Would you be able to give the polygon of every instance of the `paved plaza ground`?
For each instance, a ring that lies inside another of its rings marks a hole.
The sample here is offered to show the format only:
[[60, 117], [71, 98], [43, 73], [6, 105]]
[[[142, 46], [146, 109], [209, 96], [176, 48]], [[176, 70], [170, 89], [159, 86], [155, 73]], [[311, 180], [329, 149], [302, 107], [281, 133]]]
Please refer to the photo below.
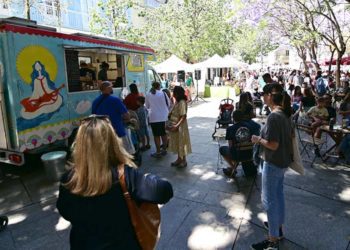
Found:
[[[169, 167], [176, 157], [169, 154], [161, 159], [151, 159], [149, 151], [144, 153], [142, 169], [159, 175], [166, 178], [172, 183], [174, 190], [174, 198], [161, 208], [162, 218], [161, 237], [156, 249], [249, 249], [250, 244], [262, 240], [267, 233], [261, 224], [267, 217], [263, 211], [260, 199], [261, 176], [257, 176], [257, 185], [255, 186], [252, 179], [245, 178], [240, 167], [238, 180], [240, 185], [240, 193], [234, 183], [223, 176], [222, 171], [216, 174], [218, 145], [211, 136], [218, 113], [219, 100], [212, 99], [205, 103], [197, 103], [190, 108], [188, 116], [193, 152], [188, 158], [188, 166], [185, 170]], [[350, 250], [350, 167], [340, 163], [335, 164], [316, 161], [312, 169], [307, 163], [305, 176], [300, 176], [290, 170], [287, 172], [284, 185], [286, 202], [286, 215], [285, 238], [281, 245], [281, 249], [325, 249]], [[0, 214], [7, 214], [10, 220], [8, 229], [0, 233], [0, 249], [69, 249], [69, 223], [60, 217], [55, 208], [58, 184], [47, 182], [42, 166], [22, 171], [6, 171], [6, 178], [0, 182]]]

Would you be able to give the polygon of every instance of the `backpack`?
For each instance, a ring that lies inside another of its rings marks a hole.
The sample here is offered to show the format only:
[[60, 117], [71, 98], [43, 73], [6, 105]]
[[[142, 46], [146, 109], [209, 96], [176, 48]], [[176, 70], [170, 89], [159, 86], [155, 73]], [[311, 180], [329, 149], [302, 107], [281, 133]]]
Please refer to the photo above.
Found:
[[318, 96], [322, 96], [326, 94], [327, 90], [326, 91], [326, 86], [322, 77], [321, 76], [318, 80], [317, 78], [316, 85], [316, 91], [318, 95]]

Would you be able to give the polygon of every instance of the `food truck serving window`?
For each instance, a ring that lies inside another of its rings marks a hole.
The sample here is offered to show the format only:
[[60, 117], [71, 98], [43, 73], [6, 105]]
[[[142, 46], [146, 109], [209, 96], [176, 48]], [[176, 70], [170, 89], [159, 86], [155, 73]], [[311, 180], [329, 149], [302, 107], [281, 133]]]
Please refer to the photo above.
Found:
[[66, 66], [69, 92], [73, 92], [93, 90], [99, 89], [99, 85], [104, 81], [108, 81], [112, 82], [115, 88], [119, 88], [125, 87], [125, 75], [124, 56], [114, 51], [103, 49], [82, 48], [77, 49], [67, 48], [65, 51]]

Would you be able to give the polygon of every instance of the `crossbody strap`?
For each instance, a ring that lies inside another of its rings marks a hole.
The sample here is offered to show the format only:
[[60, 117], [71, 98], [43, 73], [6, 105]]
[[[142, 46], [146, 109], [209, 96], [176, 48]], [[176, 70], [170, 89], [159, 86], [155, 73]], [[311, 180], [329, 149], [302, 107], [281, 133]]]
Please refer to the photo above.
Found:
[[98, 108], [107, 97], [109, 95], [103, 95], [103, 96], [100, 100], [96, 105], [94, 109], [92, 111], [93, 114], [96, 113], [96, 112]]

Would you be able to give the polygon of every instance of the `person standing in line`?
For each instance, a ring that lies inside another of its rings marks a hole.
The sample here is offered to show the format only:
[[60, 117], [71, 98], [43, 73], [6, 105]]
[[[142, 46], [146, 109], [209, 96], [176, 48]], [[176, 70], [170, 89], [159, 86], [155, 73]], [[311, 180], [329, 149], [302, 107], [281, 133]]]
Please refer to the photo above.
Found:
[[138, 98], [141, 94], [139, 93], [137, 85], [134, 83], [133, 83], [129, 85], [130, 92], [125, 98], [123, 102], [125, 104], [126, 108], [132, 110], [132, 111], [136, 111], [138, 108], [139, 107], [137, 103]]
[[292, 127], [291, 114], [292, 116], [291, 100], [288, 94], [284, 91], [282, 86], [278, 84], [268, 84], [263, 88], [264, 96], [264, 102], [271, 108], [272, 112], [267, 118], [267, 123], [263, 126], [260, 137], [253, 135], [251, 139], [252, 142], [260, 145], [260, 152], [263, 160], [262, 183], [262, 203], [267, 213], [268, 222], [264, 222], [264, 226], [268, 228], [269, 234], [268, 238], [261, 242], [251, 245], [251, 249], [261, 250], [266, 249], [277, 250], [279, 246], [279, 240], [283, 238], [283, 227], [285, 216], [285, 204], [283, 187], [284, 175], [288, 167], [292, 161], [293, 151], [291, 142], [292, 138]]
[[141, 249], [130, 218], [130, 214], [120, 182], [120, 176], [124, 175], [128, 191], [133, 200], [148, 202], [155, 204], [165, 204], [173, 197], [173, 190], [170, 183], [152, 174], [143, 174], [136, 169], [131, 156], [123, 147], [120, 139], [116, 136], [110, 121], [107, 116], [92, 115], [83, 119], [78, 131], [73, 152], [73, 168], [63, 175], [59, 188], [59, 193], [56, 206], [61, 216], [71, 223], [70, 238], [70, 246], [71, 250], [82, 249]]
[[186, 156], [191, 153], [192, 153], [191, 146], [190, 138], [187, 121], [187, 100], [184, 89], [180, 86], [176, 86], [173, 91], [173, 95], [176, 100], [176, 102], [173, 108], [169, 114], [169, 118], [170, 126], [167, 128], [170, 132], [169, 152], [177, 153], [178, 157], [176, 161], [170, 164], [171, 166], [180, 167], [186, 167], [187, 165]]
[[[168, 143], [167, 137], [165, 129], [165, 123], [168, 119], [168, 115], [169, 111], [170, 101], [166, 93], [160, 90], [160, 82], [153, 82], [151, 91], [146, 96], [146, 101], [145, 103], [146, 107], [149, 111], [149, 121], [152, 131], [156, 148], [156, 152], [152, 153], [151, 156], [155, 158], [160, 158], [168, 152], [166, 150]], [[162, 148], [161, 145], [161, 140], [162, 142]]]
[[105, 80], [100, 87], [101, 91], [101, 95], [96, 98], [93, 102], [92, 107], [92, 114], [101, 115], [106, 115], [110, 118], [112, 125], [115, 130], [116, 134], [122, 139], [124, 147], [126, 148], [129, 153], [134, 154], [135, 150], [131, 141], [127, 135], [124, 123], [129, 122], [130, 118], [128, 111], [122, 101], [117, 97], [112, 95], [113, 91], [113, 86], [111, 82]]
[[138, 116], [139, 123], [139, 127], [138, 134], [139, 135], [142, 146], [140, 150], [145, 151], [151, 148], [150, 145], [150, 139], [148, 130], [148, 126], [147, 122], [148, 118], [148, 111], [144, 105], [145, 105], [145, 97], [143, 96], [139, 96], [137, 99], [137, 103], [139, 107], [136, 111], [137, 116]]

